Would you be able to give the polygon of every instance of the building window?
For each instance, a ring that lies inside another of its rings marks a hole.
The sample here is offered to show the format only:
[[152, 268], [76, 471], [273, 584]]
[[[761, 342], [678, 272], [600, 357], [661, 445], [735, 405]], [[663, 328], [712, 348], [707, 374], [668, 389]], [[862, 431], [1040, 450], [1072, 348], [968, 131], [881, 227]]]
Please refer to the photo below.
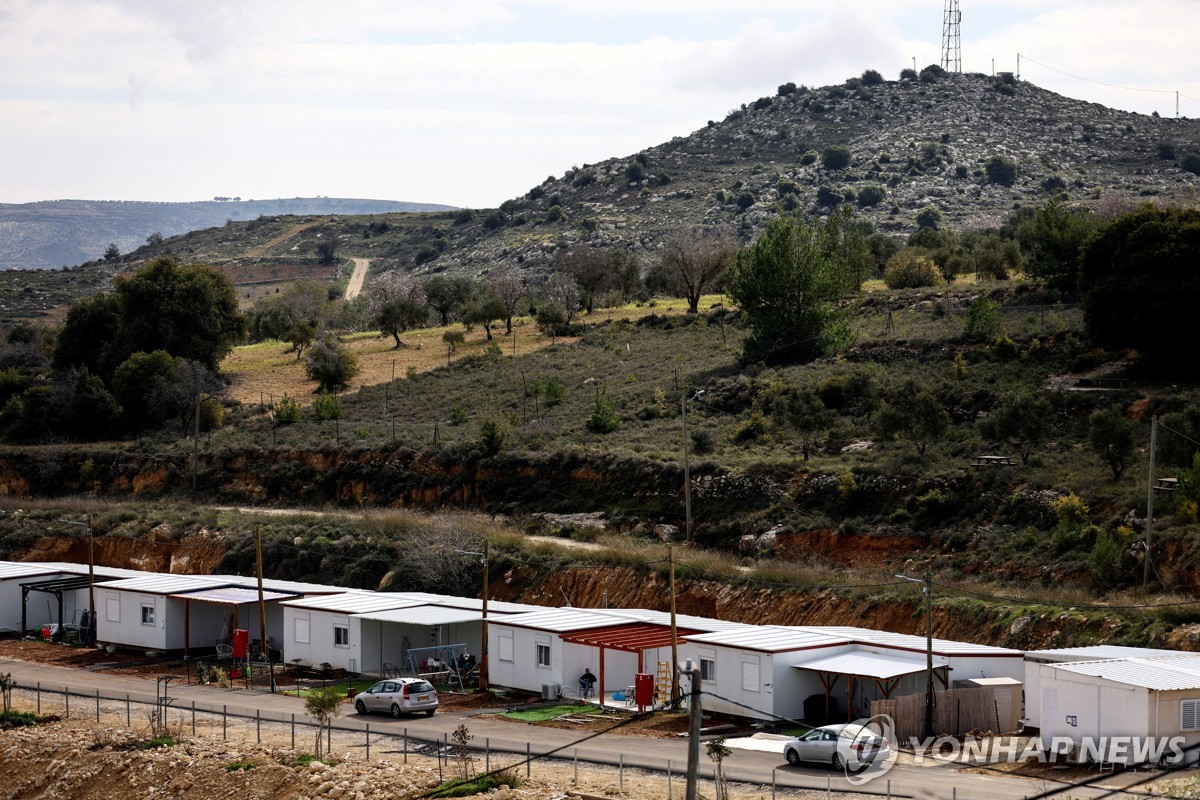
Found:
[[1200, 699], [1180, 700], [1180, 731], [1195, 731], [1200, 730]]
[[536, 666], [542, 668], [549, 668], [551, 665], [551, 649], [549, 643], [536, 643]]
[[715, 682], [716, 664], [715, 658], [710, 658], [700, 657], [700, 675], [702, 682]]
[[141, 623], [144, 625], [155, 625], [155, 607], [152, 605], [141, 605]]
[[341, 647], [349, 647], [349, 634], [348, 627], [334, 626], [334, 646]]

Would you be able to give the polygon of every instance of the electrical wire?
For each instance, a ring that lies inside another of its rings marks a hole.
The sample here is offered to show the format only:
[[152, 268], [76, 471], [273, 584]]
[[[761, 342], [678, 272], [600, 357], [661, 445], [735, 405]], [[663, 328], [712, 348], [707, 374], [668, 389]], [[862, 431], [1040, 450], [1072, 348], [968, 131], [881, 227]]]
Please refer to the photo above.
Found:
[[1096, 80], [1077, 75], [1040, 62], [1022, 53], [1020, 57], [1022, 61], [1028, 61], [1042, 67], [1078, 80], [1113, 88], [1130, 91], [1135, 91], [1147, 93], [1168, 94], [1179, 94], [1182, 96], [1186, 96], [1176, 90], [1167, 90], [1132, 87], [1119, 85]]
[[1154, 604], [1094, 604], [1066, 601], [1048, 601], [1026, 598], [1012, 598], [989, 594], [935, 581], [933, 586], [956, 593], [969, 595], [983, 599], [992, 600], [1012, 605], [1036, 605], [1057, 608], [1083, 608], [1093, 610], [1150, 610], [1175, 607], [1200, 605], [1200, 599]]

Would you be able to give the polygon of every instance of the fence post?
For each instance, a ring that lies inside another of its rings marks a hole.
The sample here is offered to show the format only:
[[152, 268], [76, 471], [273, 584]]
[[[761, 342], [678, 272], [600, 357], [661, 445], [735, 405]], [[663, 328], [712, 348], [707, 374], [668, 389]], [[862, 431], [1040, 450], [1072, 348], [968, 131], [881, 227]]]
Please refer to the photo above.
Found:
[[622, 752], [619, 756], [619, 790], [622, 794], [624, 793], [623, 782], [623, 761], [624, 757]]
[[64, 687], [65, 714], [65, 718], [69, 720], [70, 716], [69, 701], [70, 694], [69, 693], [69, 687]]
[[96, 703], [96, 721], [99, 722], [100, 720], [100, 693], [98, 688], [95, 695]]
[[366, 723], [366, 735], [365, 744], [366, 760], [370, 761], [370, 728], [369, 723]]
[[573, 782], [576, 786], [578, 783], [578, 752], [576, 748], [574, 751], [574, 777]]
[[127, 692], [126, 703], [126, 707], [127, 727], [131, 727], [131, 707], [130, 696]]
[[291, 716], [291, 748], [294, 752], [295, 748], [295, 716], [294, 712]]
[[40, 717], [40, 680], [37, 684], [37, 692], [36, 696], [37, 704], [37, 712]]
[[672, 772], [670, 758], [667, 761], [667, 768], [666, 772], [667, 776], [667, 790], [668, 800], [672, 800], [673, 791], [672, 782]]
[[255, 710], [256, 720], [256, 735], [257, 743], [261, 743], [261, 726], [260, 711], [257, 707]]
[[485, 772], [490, 773], [490, 737], [485, 738]]
[[827, 800], [831, 800], [831, 778], [827, 775]]
[[223, 740], [227, 740], [227, 705], [223, 705], [223, 709], [222, 713], [223, 717], [222, 721], [223, 723]]
[[408, 760], [408, 741], [407, 728], [403, 728], [403, 763], [407, 764]]
[[530, 777], [531, 773], [531, 744], [527, 742], [526, 754], [527, 752], [526, 763], [527, 777]]
[[191, 721], [192, 735], [194, 739], [196, 735], [196, 707], [194, 699], [191, 705]]
[[772, 768], [771, 775], [771, 794], [772, 800], [776, 800], [776, 768]]
[[327, 744], [326, 751], [332, 756], [332, 722], [330, 721], [327, 728]]

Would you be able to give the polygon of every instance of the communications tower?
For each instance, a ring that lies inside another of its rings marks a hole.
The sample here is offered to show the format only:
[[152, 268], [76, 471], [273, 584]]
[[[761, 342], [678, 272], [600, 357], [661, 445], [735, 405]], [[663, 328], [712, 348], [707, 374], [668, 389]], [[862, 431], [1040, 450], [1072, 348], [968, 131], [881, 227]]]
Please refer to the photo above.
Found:
[[945, 0], [942, 42], [942, 53], [941, 66], [945, 71], [955, 73], [961, 73], [962, 69], [961, 58], [961, 39], [960, 32], [961, 14], [958, 0]]

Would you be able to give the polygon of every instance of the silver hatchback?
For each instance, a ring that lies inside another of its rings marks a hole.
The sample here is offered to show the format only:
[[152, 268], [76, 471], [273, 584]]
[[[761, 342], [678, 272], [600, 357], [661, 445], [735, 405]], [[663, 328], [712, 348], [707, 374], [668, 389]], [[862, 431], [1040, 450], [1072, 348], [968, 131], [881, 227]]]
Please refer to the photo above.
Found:
[[375, 712], [389, 713], [394, 717], [398, 718], [405, 714], [422, 712], [430, 716], [434, 714], [439, 704], [436, 690], [428, 681], [415, 678], [398, 678], [379, 681], [364, 692], [358, 694], [355, 700], [355, 709], [360, 715]]

